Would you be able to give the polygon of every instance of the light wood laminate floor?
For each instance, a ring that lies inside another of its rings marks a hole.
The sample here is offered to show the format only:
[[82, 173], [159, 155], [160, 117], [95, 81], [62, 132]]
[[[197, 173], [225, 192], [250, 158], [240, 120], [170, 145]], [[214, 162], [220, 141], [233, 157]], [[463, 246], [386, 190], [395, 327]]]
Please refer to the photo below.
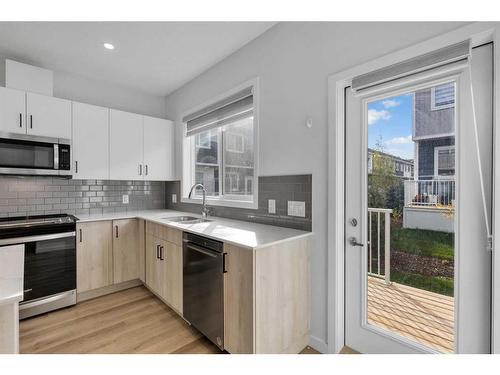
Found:
[[[92, 353], [146, 353], [201, 354], [222, 353], [217, 347], [188, 324], [144, 287], [136, 287], [130, 289], [79, 303], [75, 306], [21, 321], [20, 326], [20, 353], [71, 353], [75, 354]], [[318, 353], [308, 346], [303, 352], [305, 354]]]

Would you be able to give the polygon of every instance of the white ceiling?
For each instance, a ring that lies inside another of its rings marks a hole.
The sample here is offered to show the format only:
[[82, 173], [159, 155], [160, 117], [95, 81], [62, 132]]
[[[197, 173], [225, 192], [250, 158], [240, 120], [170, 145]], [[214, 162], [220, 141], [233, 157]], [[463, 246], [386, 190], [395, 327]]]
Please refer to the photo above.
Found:
[[[50, 69], [76, 73], [87, 77], [129, 86], [156, 95], [167, 95], [229, 55], [273, 26], [273, 22], [0, 22], [0, 54], [12, 59]], [[115, 50], [110, 51], [103, 48], [103, 42], [112, 42], [115, 46]]]

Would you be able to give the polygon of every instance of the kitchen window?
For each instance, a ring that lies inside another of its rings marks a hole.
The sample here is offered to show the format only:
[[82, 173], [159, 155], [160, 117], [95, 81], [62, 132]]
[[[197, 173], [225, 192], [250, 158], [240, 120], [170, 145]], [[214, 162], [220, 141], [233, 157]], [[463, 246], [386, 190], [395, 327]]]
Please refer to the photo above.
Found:
[[208, 204], [255, 208], [256, 192], [252, 183], [255, 176], [255, 124], [254, 91], [252, 86], [228, 96], [222, 100], [183, 118], [186, 125], [186, 137], [184, 143], [183, 184], [183, 202], [199, 202], [202, 195], [201, 189], [196, 190], [191, 200], [187, 197], [190, 187], [196, 183], [204, 184], [207, 194]]
[[442, 85], [436, 86], [431, 88], [431, 110], [439, 110], [454, 107], [455, 103], [455, 83], [448, 83]]

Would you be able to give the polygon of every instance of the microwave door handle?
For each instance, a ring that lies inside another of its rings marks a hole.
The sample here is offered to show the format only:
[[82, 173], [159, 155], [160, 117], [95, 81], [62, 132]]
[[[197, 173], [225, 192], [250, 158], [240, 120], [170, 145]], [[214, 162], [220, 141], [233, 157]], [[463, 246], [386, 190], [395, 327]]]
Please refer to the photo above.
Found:
[[57, 170], [59, 169], [59, 144], [54, 144], [54, 169]]

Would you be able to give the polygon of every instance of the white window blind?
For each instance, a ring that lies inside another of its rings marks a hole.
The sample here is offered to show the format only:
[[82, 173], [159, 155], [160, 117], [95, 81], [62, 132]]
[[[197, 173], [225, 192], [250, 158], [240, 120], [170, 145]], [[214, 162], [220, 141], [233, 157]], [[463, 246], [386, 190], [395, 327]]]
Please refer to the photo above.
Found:
[[354, 77], [351, 86], [354, 91], [358, 91], [408, 76], [459, 61], [468, 59], [470, 52], [470, 39], [462, 42], [451, 45], [438, 50], [427, 53], [371, 72]]
[[224, 99], [214, 103], [183, 118], [183, 122], [187, 123], [187, 136], [191, 136], [212, 129], [224, 126], [225, 124], [232, 123], [241, 119], [253, 116], [253, 88], [249, 87]]

